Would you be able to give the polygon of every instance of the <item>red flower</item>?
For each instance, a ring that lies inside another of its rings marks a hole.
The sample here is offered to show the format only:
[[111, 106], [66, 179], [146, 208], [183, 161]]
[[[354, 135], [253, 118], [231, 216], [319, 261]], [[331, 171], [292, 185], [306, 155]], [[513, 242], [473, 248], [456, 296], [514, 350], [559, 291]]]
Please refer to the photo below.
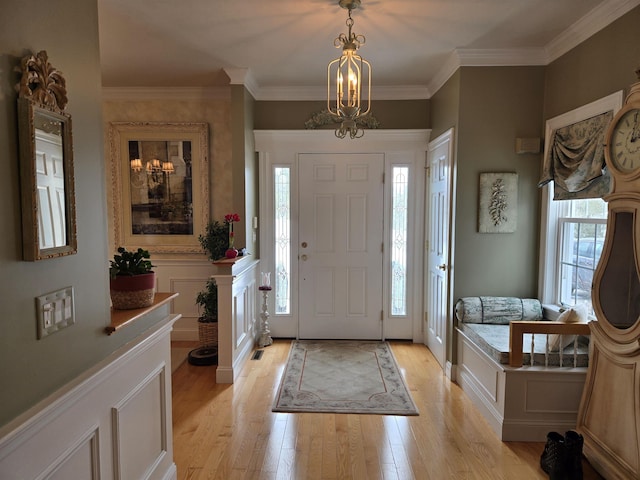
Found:
[[240, 218], [238, 214], [236, 213], [232, 213], [234, 214], [229, 214], [225, 215], [224, 219], [225, 223], [229, 224], [235, 222], [239, 222], [240, 220]]

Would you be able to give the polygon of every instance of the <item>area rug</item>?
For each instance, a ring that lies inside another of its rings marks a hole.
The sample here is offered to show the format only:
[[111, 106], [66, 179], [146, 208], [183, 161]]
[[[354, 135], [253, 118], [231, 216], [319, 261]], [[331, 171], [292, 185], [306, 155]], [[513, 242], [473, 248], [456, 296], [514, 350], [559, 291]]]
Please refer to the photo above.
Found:
[[370, 341], [318, 341], [302, 340], [293, 342], [273, 407], [273, 412], [310, 412], [400, 415], [418, 415], [418, 411], [404, 381], [388, 342]]

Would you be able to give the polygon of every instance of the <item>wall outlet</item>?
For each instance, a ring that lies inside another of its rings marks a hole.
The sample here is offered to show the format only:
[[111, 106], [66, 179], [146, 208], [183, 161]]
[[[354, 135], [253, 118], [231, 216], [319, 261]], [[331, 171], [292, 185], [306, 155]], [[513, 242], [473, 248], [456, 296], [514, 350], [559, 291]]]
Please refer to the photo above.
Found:
[[69, 326], [75, 323], [74, 300], [74, 294], [73, 287], [67, 287], [60, 290], [36, 297], [37, 322], [38, 332], [38, 340]]

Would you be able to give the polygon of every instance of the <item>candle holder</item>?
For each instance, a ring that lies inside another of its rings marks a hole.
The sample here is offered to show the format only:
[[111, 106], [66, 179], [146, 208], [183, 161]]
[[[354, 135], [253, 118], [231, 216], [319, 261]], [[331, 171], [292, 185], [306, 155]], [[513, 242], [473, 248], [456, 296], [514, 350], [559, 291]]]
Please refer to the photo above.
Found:
[[260, 348], [272, 345], [273, 341], [271, 337], [268, 322], [269, 315], [268, 308], [268, 293], [272, 290], [270, 282], [270, 272], [261, 272], [261, 283], [259, 289], [263, 293], [263, 298], [261, 320], [262, 318], [260, 335], [258, 341], [258, 345]]

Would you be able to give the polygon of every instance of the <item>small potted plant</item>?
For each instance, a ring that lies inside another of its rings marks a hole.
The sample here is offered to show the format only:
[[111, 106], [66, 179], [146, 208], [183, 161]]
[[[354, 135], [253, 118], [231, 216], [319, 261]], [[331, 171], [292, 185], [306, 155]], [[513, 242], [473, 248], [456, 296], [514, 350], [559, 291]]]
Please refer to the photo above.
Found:
[[191, 351], [188, 357], [189, 363], [196, 365], [210, 365], [217, 362], [218, 350], [218, 294], [217, 285], [214, 279], [209, 279], [204, 290], [200, 291], [195, 299], [199, 309], [200, 315], [198, 319], [198, 328], [200, 347]]
[[110, 289], [112, 305], [114, 309], [124, 310], [148, 307], [153, 304], [155, 291], [155, 273], [151, 269], [155, 267], [151, 264], [149, 251], [139, 248], [135, 251], [129, 251], [120, 246], [110, 263]]
[[228, 248], [229, 241], [228, 228], [227, 224], [222, 224], [217, 220], [208, 223], [205, 230], [205, 234], [199, 236], [199, 241], [203, 249], [207, 254], [210, 260], [215, 261], [225, 257], [225, 253]]

